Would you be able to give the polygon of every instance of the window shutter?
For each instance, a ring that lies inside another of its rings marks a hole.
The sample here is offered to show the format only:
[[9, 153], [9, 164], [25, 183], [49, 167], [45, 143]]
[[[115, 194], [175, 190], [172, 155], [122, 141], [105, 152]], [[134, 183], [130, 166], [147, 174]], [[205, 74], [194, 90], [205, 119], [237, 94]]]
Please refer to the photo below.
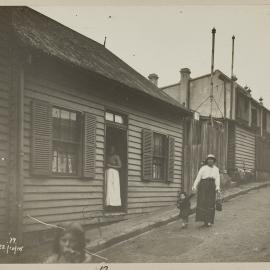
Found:
[[152, 176], [153, 158], [153, 133], [152, 131], [147, 129], [143, 129], [142, 134], [142, 176], [143, 180], [149, 181], [152, 180]]
[[94, 178], [95, 176], [95, 169], [96, 149], [96, 118], [93, 114], [85, 113], [84, 118], [83, 142], [83, 177], [88, 178]]
[[169, 136], [168, 139], [168, 159], [167, 174], [167, 178], [168, 182], [173, 182], [174, 178], [174, 170], [175, 152], [175, 139], [173, 137]]
[[48, 176], [51, 174], [52, 158], [52, 108], [50, 104], [46, 102], [35, 100], [33, 100], [32, 105], [32, 134], [31, 157], [31, 172], [33, 175], [44, 176]]

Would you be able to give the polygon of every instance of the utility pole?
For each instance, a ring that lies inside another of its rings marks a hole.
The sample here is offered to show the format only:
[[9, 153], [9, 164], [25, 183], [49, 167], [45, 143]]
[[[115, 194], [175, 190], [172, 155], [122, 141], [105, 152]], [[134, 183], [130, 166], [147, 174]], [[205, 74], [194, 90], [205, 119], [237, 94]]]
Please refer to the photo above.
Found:
[[234, 45], [235, 37], [233, 34], [232, 39], [232, 55], [231, 72], [231, 87], [230, 104], [230, 118], [232, 119], [233, 103], [233, 97], [234, 99], [233, 95], [234, 91], [233, 92], [234, 86], [234, 78], [235, 80], [233, 72], [234, 64]]
[[213, 111], [213, 97], [214, 99], [213, 92], [213, 79], [214, 65], [214, 61], [215, 45], [215, 38], [216, 30], [214, 27], [212, 30], [212, 49], [211, 66], [211, 80], [210, 97], [210, 115], [211, 123], [213, 126], [213, 121], [212, 117]]

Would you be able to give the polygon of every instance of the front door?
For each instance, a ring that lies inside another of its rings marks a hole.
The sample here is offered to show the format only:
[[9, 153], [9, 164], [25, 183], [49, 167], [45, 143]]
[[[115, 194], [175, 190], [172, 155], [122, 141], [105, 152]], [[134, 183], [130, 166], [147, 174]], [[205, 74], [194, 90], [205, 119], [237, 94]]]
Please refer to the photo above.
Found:
[[[105, 211], [112, 212], [122, 212], [126, 210], [127, 202], [127, 131], [125, 117], [119, 114], [111, 112], [106, 112], [106, 121], [105, 162], [104, 201]], [[111, 167], [112, 159], [115, 160], [117, 165], [119, 159], [121, 167], [117, 168]]]

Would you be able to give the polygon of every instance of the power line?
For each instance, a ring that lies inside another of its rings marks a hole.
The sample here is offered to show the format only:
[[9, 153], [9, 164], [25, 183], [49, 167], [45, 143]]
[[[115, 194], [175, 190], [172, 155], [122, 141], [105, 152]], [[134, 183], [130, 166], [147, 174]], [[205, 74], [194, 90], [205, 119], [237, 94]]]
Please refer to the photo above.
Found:
[[194, 110], [197, 111], [210, 97], [209, 96]]
[[217, 100], [216, 101], [217, 106], [222, 115], [223, 119], [224, 118], [223, 113], [221, 111], [220, 106], [221, 100], [223, 93], [222, 89], [223, 91], [223, 85], [222, 83], [221, 87], [220, 91], [221, 89], [220, 93], [218, 90], [217, 92], [219, 96]]
[[217, 103], [215, 98], [213, 98], [214, 102], [216, 103], [217, 107], [221, 114], [222, 118], [224, 118], [222, 111], [220, 109], [219, 105]]
[[[209, 96], [204, 100], [203, 100], [195, 110], [196, 112], [209, 98], [210, 100], [210, 96]], [[222, 90], [219, 94], [218, 92], [217, 90], [217, 92], [219, 96], [219, 103], [220, 103], [222, 95]], [[217, 84], [214, 86], [218, 89], [221, 85], [222, 88], [223, 84], [224, 83], [219, 83], [221, 84]], [[212, 89], [209, 88], [206, 89], [207, 91]], [[213, 98], [214, 100], [214, 96], [213, 94]], [[219, 110], [219, 107], [218, 108]], [[223, 117], [223, 114], [222, 115]]]

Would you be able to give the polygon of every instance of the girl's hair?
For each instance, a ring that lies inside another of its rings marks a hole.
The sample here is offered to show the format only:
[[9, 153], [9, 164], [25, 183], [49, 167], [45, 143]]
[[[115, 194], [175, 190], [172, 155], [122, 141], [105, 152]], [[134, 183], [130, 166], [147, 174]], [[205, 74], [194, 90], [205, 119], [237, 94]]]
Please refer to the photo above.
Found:
[[74, 236], [77, 241], [76, 251], [83, 253], [84, 252], [85, 244], [85, 236], [84, 231], [81, 225], [77, 223], [71, 223], [67, 225], [60, 225], [62, 228], [57, 229], [56, 235], [53, 246], [53, 252], [59, 254], [60, 252], [60, 238], [66, 234], [66, 233], [70, 233]]

